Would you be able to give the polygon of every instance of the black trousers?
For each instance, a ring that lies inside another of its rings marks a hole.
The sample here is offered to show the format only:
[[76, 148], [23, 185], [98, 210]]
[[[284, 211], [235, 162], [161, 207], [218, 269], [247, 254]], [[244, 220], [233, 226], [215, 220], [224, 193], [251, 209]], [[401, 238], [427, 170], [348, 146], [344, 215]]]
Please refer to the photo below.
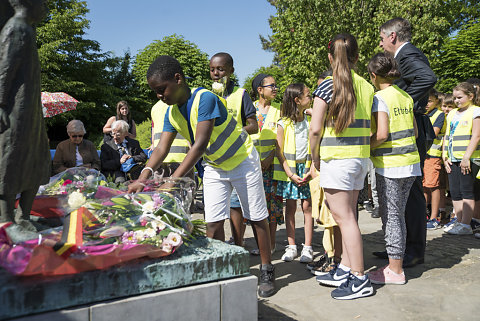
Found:
[[[405, 253], [414, 257], [423, 258], [425, 254], [426, 240], [426, 200], [424, 196], [423, 189], [422, 177], [418, 176], [411, 187], [405, 210], [405, 219], [407, 231], [406, 248]], [[418, 131], [417, 146], [421, 161], [422, 174], [423, 172], [423, 166], [426, 155], [425, 130], [424, 124], [422, 117], [426, 115], [415, 114], [415, 119], [417, 123]]]

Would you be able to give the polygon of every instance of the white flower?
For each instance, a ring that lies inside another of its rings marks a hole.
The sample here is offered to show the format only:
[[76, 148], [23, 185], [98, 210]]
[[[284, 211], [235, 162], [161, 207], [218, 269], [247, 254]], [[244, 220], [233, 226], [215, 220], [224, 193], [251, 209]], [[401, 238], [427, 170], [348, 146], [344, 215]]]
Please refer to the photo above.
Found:
[[137, 230], [136, 232], [135, 230], [134, 237], [136, 238], [137, 242], [144, 240], [145, 236], [144, 232], [141, 230]]
[[154, 203], [153, 201], [149, 201], [142, 205], [142, 212], [144, 213], [148, 213], [153, 214], [153, 213], [155, 209]]
[[150, 222], [152, 227], [154, 230], [158, 230], [161, 231], [165, 229], [166, 227], [165, 223], [162, 221], [154, 221]]
[[166, 243], [169, 243], [174, 247], [178, 246], [182, 244], [182, 239], [180, 235], [178, 233], [170, 232], [168, 236], [167, 235]]
[[173, 247], [171, 246], [173, 245], [167, 242], [165, 240], [162, 244], [162, 251], [163, 251], [169, 254], [170, 252], [171, 254]]
[[223, 83], [219, 82], [213, 82], [212, 87], [212, 91], [218, 94], [223, 94], [225, 87]]
[[156, 230], [155, 230], [152, 228], [148, 228], [144, 230], [144, 238], [152, 238], [156, 236]]
[[88, 185], [92, 185], [94, 184], [96, 179], [94, 175], [88, 175], [86, 178], [86, 184]]
[[79, 208], [84, 204], [86, 203], [86, 199], [82, 193], [75, 191], [70, 194], [68, 198], [68, 204], [71, 210], [75, 210]]

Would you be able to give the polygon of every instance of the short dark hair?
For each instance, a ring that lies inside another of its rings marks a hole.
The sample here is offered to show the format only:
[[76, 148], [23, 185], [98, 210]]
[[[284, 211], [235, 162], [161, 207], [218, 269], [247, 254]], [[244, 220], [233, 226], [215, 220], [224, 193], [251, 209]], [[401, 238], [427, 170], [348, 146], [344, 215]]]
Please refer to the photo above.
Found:
[[388, 36], [393, 32], [395, 32], [399, 41], [404, 42], [411, 41], [411, 25], [408, 20], [398, 17], [387, 21], [380, 28], [380, 32], [382, 32]]
[[156, 58], [154, 62], [148, 68], [146, 77], [149, 79], [155, 77], [161, 80], [170, 80], [174, 78], [176, 73], [178, 73], [185, 78], [183, 70], [179, 62], [174, 58], [167, 55], [163, 55]]
[[401, 75], [397, 64], [394, 58], [390, 54], [382, 53], [378, 53], [372, 57], [367, 66], [368, 73], [374, 73], [378, 76], [380, 76], [388, 80], [392, 81], [395, 79], [400, 78]]
[[220, 52], [213, 55], [210, 60], [212, 60], [214, 58], [219, 57], [225, 59], [226, 64], [232, 67], [233, 67], [234, 64], [232, 56], [229, 54], [224, 52]]

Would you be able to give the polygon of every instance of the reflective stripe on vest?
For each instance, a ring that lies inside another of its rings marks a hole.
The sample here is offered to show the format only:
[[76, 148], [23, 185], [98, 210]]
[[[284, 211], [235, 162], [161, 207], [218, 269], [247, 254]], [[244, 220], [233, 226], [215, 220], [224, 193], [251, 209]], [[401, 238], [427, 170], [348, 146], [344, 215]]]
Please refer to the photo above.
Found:
[[[282, 151], [287, 163], [287, 165], [294, 174], [296, 174], [296, 150], [295, 133], [294, 122], [286, 118], [282, 118], [284, 125], [284, 143]], [[288, 177], [282, 164], [280, 164], [278, 157], [275, 157], [273, 170], [274, 170], [273, 176], [274, 180], [285, 181], [290, 181], [292, 180]], [[311, 151], [309, 142], [307, 139], [307, 154], [305, 166], [305, 170], [304, 175], [305, 175], [309, 172], [311, 164]], [[306, 120], [310, 123], [309, 119]]]
[[[380, 97], [386, 104], [389, 110], [388, 125], [389, 134], [387, 140], [371, 151], [371, 160], [376, 168], [384, 168], [399, 167], [416, 164], [420, 161], [416, 143], [414, 126], [413, 103], [413, 99], [405, 92], [395, 85], [393, 85], [379, 91], [375, 94]], [[398, 112], [400, 110], [403, 112]]]
[[[450, 136], [451, 124], [456, 112], [455, 110], [450, 112], [447, 116], [447, 128], [445, 136], [446, 151], [448, 148], [449, 144], [453, 144], [452, 148], [453, 156], [460, 161], [463, 157], [468, 146], [470, 142], [471, 138], [473, 123], [473, 114], [479, 107], [471, 105], [461, 116], [459, 122], [450, 140]], [[480, 149], [478, 145], [469, 159], [476, 159], [480, 158]]]
[[[434, 140], [432, 145], [429, 150], [428, 149], [427, 155], [431, 157], [435, 157], [440, 158], [442, 155], [442, 150], [443, 138], [445, 133], [446, 127], [446, 121], [444, 121], [444, 123], [438, 135]], [[443, 114], [444, 113], [437, 109], [436, 108], [434, 113], [430, 118], [431, 124], [433, 125], [441, 114]]]
[[232, 92], [229, 96], [225, 98], [226, 100], [226, 107], [228, 111], [238, 123], [242, 126], [245, 125], [242, 123], [241, 110], [243, 97], [245, 90], [245, 89], [237, 87], [234, 87], [233, 91]]
[[[277, 122], [280, 117], [280, 107], [278, 103], [272, 102], [266, 115], [262, 129], [259, 129], [259, 133], [251, 135], [254, 145], [260, 155], [261, 161], [268, 157], [271, 153], [275, 151], [276, 147]], [[254, 102], [254, 105], [257, 109], [258, 114], [258, 100]]]
[[[164, 101], [159, 100], [152, 108], [151, 113], [153, 124], [153, 145], [155, 148], [158, 144], [163, 130], [165, 116], [168, 111], [168, 105], [163, 102]], [[190, 144], [181, 134], [177, 133], [176, 137], [173, 142], [171, 146], [168, 154], [163, 162], [166, 163], [181, 163], [184, 159], [190, 148]]]
[[326, 124], [320, 146], [320, 158], [325, 161], [332, 159], [367, 158], [370, 156], [371, 109], [373, 100], [374, 91], [372, 86], [366, 80], [358, 76], [353, 70], [351, 71], [353, 82], [353, 86], [357, 101], [355, 112], [354, 122], [347, 127], [342, 133], [336, 134], [333, 127]]
[[[213, 166], [218, 167], [224, 170], [231, 170], [240, 164], [252, 152], [253, 144], [249, 136], [235, 120], [232, 115], [227, 112], [227, 117], [224, 123], [214, 127], [211, 135], [204, 156], [206, 161]], [[169, 119], [171, 124], [179, 133], [190, 141], [190, 137], [187, 122], [185, 118], [181, 113], [177, 106], [172, 106], [170, 109]], [[198, 120], [198, 109], [200, 102], [201, 96], [209, 91], [205, 89], [201, 89], [197, 93], [192, 105], [190, 116], [190, 125], [194, 130], [197, 126]], [[193, 132], [195, 140], [196, 131]], [[223, 103], [221, 107], [225, 108]]]

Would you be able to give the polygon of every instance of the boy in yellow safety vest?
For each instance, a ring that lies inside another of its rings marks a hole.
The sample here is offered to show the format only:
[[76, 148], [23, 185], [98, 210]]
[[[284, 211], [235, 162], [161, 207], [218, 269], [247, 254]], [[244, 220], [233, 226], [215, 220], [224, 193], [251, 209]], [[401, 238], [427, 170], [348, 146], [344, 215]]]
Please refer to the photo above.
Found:
[[[211, 78], [214, 82], [211, 89], [218, 95], [226, 100], [226, 107], [228, 111], [242, 128], [250, 135], [258, 133], [258, 126], [256, 118], [256, 110], [250, 97], [245, 89], [237, 87], [231, 79], [234, 71], [233, 59], [230, 54], [223, 52], [219, 52], [211, 57], [209, 65]], [[230, 223], [234, 241], [236, 245], [243, 246], [243, 239], [245, 228], [240, 202], [237, 193], [233, 190], [230, 200]]]
[[274, 267], [271, 263], [270, 242], [267, 218], [268, 214], [265, 198], [259, 157], [250, 137], [227, 111], [219, 97], [204, 88], [198, 88], [191, 90], [186, 82], [182, 67], [175, 58], [168, 56], [160, 56], [152, 63], [147, 72], [147, 80], [150, 87], [163, 102], [170, 106], [166, 116], [160, 144], [155, 149], [147, 165], [137, 181], [129, 185], [129, 192], [138, 192], [143, 190], [144, 183], [148, 178], [163, 162], [178, 132], [191, 143], [191, 147], [184, 160], [172, 175], [172, 177], [183, 177], [203, 156], [205, 167], [203, 180], [204, 188], [205, 218], [207, 225], [207, 237], [224, 240], [224, 220], [229, 217], [228, 201], [234, 187], [237, 192], [243, 209], [243, 216], [250, 220], [256, 233], [261, 257], [260, 275], [258, 294], [262, 297], [272, 296], [275, 291]]

